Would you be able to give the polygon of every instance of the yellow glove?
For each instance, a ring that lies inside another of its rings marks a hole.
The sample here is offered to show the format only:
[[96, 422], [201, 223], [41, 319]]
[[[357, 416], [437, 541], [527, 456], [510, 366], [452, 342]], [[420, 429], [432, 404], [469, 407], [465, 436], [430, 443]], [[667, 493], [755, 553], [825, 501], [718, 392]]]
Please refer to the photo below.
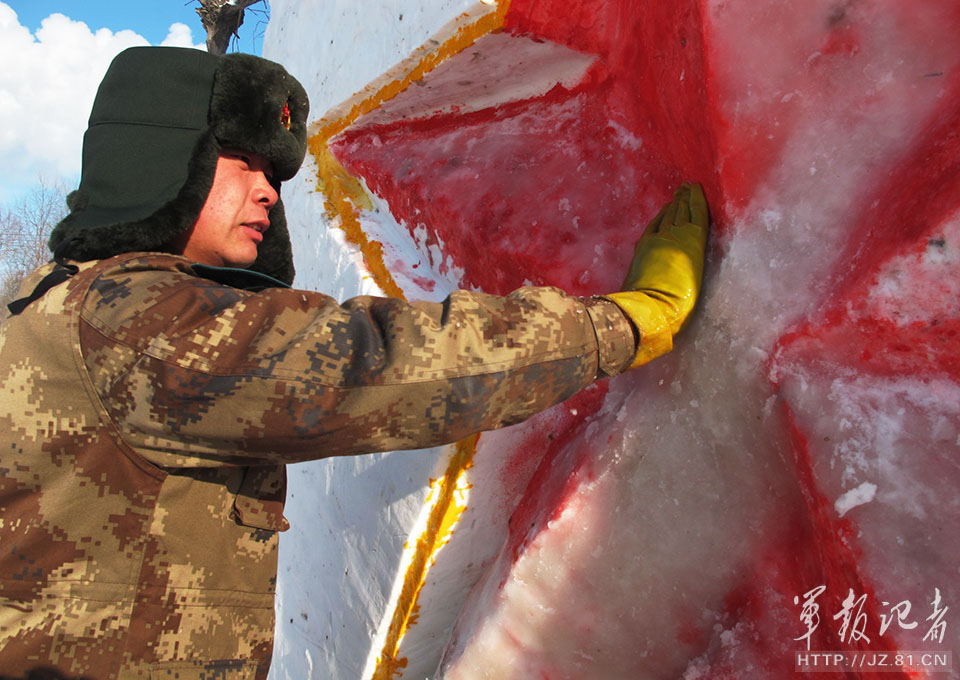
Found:
[[622, 287], [623, 291], [604, 296], [618, 305], [637, 327], [640, 335], [637, 354], [631, 368], [639, 366], [671, 350], [673, 345], [673, 336], [680, 330], [693, 308], [700, 290], [709, 219], [707, 203], [700, 185], [684, 183], [675, 193], [673, 201], [666, 205], [648, 226], [635, 248], [634, 258]]

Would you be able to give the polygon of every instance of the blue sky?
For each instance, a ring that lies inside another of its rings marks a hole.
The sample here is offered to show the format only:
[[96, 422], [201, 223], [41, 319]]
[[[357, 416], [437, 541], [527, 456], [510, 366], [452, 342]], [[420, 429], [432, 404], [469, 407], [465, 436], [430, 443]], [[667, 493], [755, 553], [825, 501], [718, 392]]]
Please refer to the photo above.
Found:
[[[79, 179], [82, 138], [97, 87], [112, 58], [122, 50], [135, 45], [169, 45], [204, 49], [205, 35], [196, 9], [200, 4], [195, 0], [0, 0], [0, 77], [0, 208], [18, 199], [40, 181], [65, 183], [69, 189], [75, 188]], [[239, 36], [230, 50], [260, 54], [267, 16], [263, 4], [249, 8]]]
[[[92, 30], [107, 28], [115, 32], [124, 29], [132, 30], [144, 37], [152, 44], [159, 44], [164, 40], [171, 25], [177, 22], [183, 23], [190, 27], [195, 39], [203, 37], [201, 22], [195, 10], [200, 6], [198, 0], [4, 0], [17, 14], [21, 24], [34, 31], [39, 28], [42, 20], [53, 13], [60, 13], [86, 24]], [[240, 38], [230, 49], [238, 51], [260, 53], [266, 17], [262, 5], [254, 5], [247, 13], [240, 31]]]

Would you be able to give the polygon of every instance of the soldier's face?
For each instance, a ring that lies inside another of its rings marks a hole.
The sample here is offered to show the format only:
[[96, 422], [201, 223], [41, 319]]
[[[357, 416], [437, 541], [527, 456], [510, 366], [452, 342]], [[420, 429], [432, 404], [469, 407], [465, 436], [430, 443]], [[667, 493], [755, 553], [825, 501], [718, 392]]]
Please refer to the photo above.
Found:
[[182, 253], [193, 261], [207, 265], [245, 268], [253, 264], [257, 256], [257, 249], [269, 225], [268, 212], [278, 200], [278, 194], [269, 181], [272, 171], [270, 162], [257, 155], [234, 149], [224, 149], [220, 154], [213, 184], [205, 203], [193, 227], [186, 232]]

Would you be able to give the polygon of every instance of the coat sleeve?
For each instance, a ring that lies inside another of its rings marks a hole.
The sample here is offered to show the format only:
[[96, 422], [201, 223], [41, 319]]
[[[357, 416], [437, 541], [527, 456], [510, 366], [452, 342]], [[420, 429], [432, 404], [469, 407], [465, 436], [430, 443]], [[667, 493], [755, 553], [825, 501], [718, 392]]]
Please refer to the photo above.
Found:
[[228, 287], [181, 272], [128, 269], [102, 275], [91, 285], [80, 318], [81, 355], [103, 408], [128, 444], [153, 463], [165, 467], [294, 462], [329, 456], [433, 446], [520, 421], [567, 398], [597, 378], [624, 370], [635, 352], [632, 327], [615, 305], [600, 299], [571, 297], [554, 288], [523, 288], [505, 297], [458, 291], [441, 303], [409, 303], [395, 299], [359, 296], [341, 305], [326, 295], [290, 289], [270, 289], [256, 294]]

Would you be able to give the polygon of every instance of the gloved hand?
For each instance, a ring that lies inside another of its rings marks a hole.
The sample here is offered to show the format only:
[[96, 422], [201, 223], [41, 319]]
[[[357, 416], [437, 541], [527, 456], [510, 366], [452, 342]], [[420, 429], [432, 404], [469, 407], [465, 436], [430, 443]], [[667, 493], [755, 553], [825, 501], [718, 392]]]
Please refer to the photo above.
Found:
[[673, 345], [673, 336], [681, 329], [693, 308], [700, 290], [709, 218], [707, 203], [700, 185], [685, 183], [675, 192], [673, 201], [666, 205], [648, 226], [635, 248], [634, 256], [620, 292], [604, 296], [619, 306], [639, 330], [638, 351], [631, 368], [639, 366], [671, 350]]

